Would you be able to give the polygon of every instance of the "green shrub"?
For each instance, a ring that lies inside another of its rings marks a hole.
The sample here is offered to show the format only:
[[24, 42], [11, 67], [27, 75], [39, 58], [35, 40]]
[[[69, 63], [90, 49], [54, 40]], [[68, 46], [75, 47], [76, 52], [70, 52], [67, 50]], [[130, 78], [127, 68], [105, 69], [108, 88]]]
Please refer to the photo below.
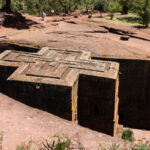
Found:
[[150, 150], [150, 146], [149, 148], [148, 146], [144, 144], [142, 145], [138, 145], [133, 148], [133, 150]]
[[115, 13], [121, 11], [122, 9], [121, 5], [119, 4], [118, 0], [109, 0], [107, 6], [107, 10], [110, 14], [110, 19], [112, 20], [114, 16]]
[[[49, 149], [47, 150], [50, 150], [50, 148], [56, 150], [69, 150], [69, 149], [71, 145], [71, 141], [67, 136], [63, 135], [57, 135], [53, 136], [56, 138], [56, 141], [53, 141], [53, 144], [47, 144], [47, 146]], [[42, 145], [45, 147], [45, 144]]]
[[17, 146], [16, 150], [31, 150], [32, 148], [33, 142], [34, 141], [30, 140], [26, 143], [24, 141], [21, 145]]
[[135, 140], [134, 137], [133, 131], [129, 130], [131, 129], [127, 129], [123, 131], [122, 138], [123, 139], [131, 142]]
[[40, 142], [36, 142], [31, 140], [27, 142], [22, 143], [21, 145], [17, 146], [16, 150], [84, 150], [84, 149], [83, 145], [78, 141], [80, 140], [75, 141], [77, 140], [72, 140], [67, 136], [63, 134], [61, 135], [56, 135], [51, 138], [47, 140], [47, 139], [41, 142], [40, 140]]
[[142, 23], [145, 27], [149, 27], [148, 26], [150, 22], [150, 1], [148, 0], [134, 0], [133, 3], [134, 4], [133, 7], [133, 11], [138, 15], [140, 19], [140, 23]]
[[98, 150], [122, 150], [122, 148], [120, 148], [120, 145], [115, 143], [113, 144], [108, 145], [110, 144], [99, 144]]

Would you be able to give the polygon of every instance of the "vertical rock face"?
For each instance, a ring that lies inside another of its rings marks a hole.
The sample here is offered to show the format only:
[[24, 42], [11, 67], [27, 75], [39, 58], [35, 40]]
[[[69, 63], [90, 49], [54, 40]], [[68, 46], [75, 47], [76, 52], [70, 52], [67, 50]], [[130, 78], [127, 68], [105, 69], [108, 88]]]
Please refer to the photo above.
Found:
[[4, 40], [0, 39], [0, 53], [8, 49], [19, 51], [30, 52], [38, 52], [40, 49], [41, 45], [37, 45], [33, 43], [27, 43], [23, 41], [19, 41], [18, 43], [18, 41], [8, 40]]
[[150, 79], [150, 75], [149, 77], [150, 71], [150, 60], [144, 60], [128, 59], [106, 58], [100, 57], [102, 58], [98, 58], [98, 59], [110, 61], [114, 61], [120, 63], [119, 86], [119, 119], [120, 123], [127, 127], [150, 130], [150, 83], [149, 85]]
[[118, 89], [119, 83], [118, 76], [119, 64], [114, 62], [99, 61], [90, 59], [91, 53], [83, 51], [73, 51], [56, 49], [46, 48], [42, 48], [39, 52], [35, 53], [18, 52], [9, 50], [7, 50], [0, 54], [0, 82], [1, 80], [0, 90], [7, 95], [25, 103], [31, 106], [37, 107], [48, 111], [56, 115], [80, 124], [81, 125], [111, 135], [116, 135], [117, 128], [118, 124]]
[[149, 76], [150, 72], [150, 61], [148, 60], [119, 60], [120, 64], [120, 73], [121, 71], [120, 78], [120, 87], [119, 92], [120, 104], [119, 108], [120, 118], [121, 123], [125, 126], [134, 128], [145, 129], [149, 130], [150, 128], [150, 86], [149, 84], [150, 80]]
[[93, 77], [85, 75], [81, 75], [79, 78], [79, 82], [78, 101], [78, 108], [79, 112], [78, 114], [79, 124], [80, 124], [86, 127], [89, 127], [94, 130], [101, 131], [105, 131], [103, 132], [111, 135], [115, 134], [114, 129], [116, 130], [115, 125], [116, 124], [118, 124], [118, 100], [117, 91], [117, 86], [118, 79], [114, 80], [109, 80], [111, 79], [105, 78]]

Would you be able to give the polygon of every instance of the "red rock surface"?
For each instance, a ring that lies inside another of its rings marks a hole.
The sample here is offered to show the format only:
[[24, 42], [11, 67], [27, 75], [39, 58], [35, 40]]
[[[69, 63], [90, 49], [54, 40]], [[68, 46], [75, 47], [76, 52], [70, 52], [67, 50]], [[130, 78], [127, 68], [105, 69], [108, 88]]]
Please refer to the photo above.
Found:
[[86, 149], [94, 150], [98, 148], [99, 143], [114, 143], [112, 142], [122, 143], [122, 140], [113, 138], [104, 134], [96, 132], [86, 128], [84, 128], [69, 121], [64, 120], [60, 118], [46, 112], [36, 109], [32, 108], [14, 100], [6, 96], [1, 93], [0, 96], [0, 115], [1, 113], [0, 122], [0, 130], [3, 134], [3, 150], [15, 150], [17, 145], [21, 144], [21, 143], [30, 140], [28, 139], [38, 140], [42, 140], [52, 136], [56, 134], [64, 134], [62, 133], [69, 135], [69, 137], [74, 138], [79, 137], [80, 142], [84, 145]]
[[[45, 22], [41, 22], [41, 18], [32, 16], [25, 16], [28, 18], [39, 23], [32, 26], [28, 29], [18, 30], [14, 28], [8, 28], [0, 27], [0, 38], [3, 39], [16, 40], [29, 42], [33, 42], [37, 44], [43, 44], [43, 46], [49, 46], [59, 48], [75, 49], [84, 50], [88, 50], [93, 52], [95, 56], [103, 55], [107, 57], [108, 56], [112, 56], [124, 58], [128, 58], [132, 57], [137, 58], [150, 58], [150, 42], [133, 38], [130, 38], [129, 41], [120, 41], [120, 35], [109, 33], [88, 33], [86, 32], [100, 30], [105, 30], [99, 26], [105, 25], [117, 28], [123, 29], [127, 29], [136, 33], [136, 35], [144, 37], [150, 40], [150, 30], [144, 29], [139, 30], [129, 26], [123, 25], [112, 25], [105, 23], [96, 23], [89, 21], [87, 16], [83, 16], [76, 18], [65, 17], [66, 21], [68, 19], [76, 22], [77, 24], [68, 23], [61, 17], [47, 17]], [[113, 138], [103, 134], [96, 132], [90, 130], [76, 125], [71, 122], [61, 119], [53, 115], [46, 112], [31, 108], [12, 99], [0, 93], [0, 132], [3, 132], [3, 150], [15, 150], [16, 146], [22, 142], [27, 140], [31, 137], [36, 140], [43, 139], [47, 138], [48, 136], [52, 136], [56, 133], [63, 133], [67, 134], [71, 137], [75, 136], [79, 136], [81, 142], [89, 149], [97, 149], [99, 143], [106, 141], [111, 143], [116, 141], [119, 143], [120, 140], [113, 139]], [[136, 139], [147, 138], [150, 142], [150, 132], [148, 131], [134, 130], [134, 132]]]
[[[29, 25], [29, 29], [23, 29], [17, 30], [16, 28], [4, 27], [0, 28], [0, 37], [5, 37], [11, 40], [16, 40], [29, 42], [33, 42], [37, 44], [41, 44], [44, 46], [48, 46], [56, 48], [65, 48], [75, 50], [75, 49], [82, 50], [87, 50], [92, 52], [96, 56], [100, 56], [100, 55], [116, 57], [125, 58], [141, 58], [145, 59], [146, 58], [150, 58], [150, 49], [149, 51], [150, 43], [150, 29], [138, 29], [132, 26], [120, 24], [114, 24], [102, 22], [94, 22], [91, 20], [95, 17], [96, 19], [100, 14], [94, 14], [92, 19], [88, 19], [88, 15], [82, 15], [77, 18], [72, 17], [74, 16], [64, 17], [57, 16], [51, 17], [46, 17], [45, 22], [42, 22], [40, 17], [31, 16], [25, 15], [27, 19], [29, 19], [38, 24]], [[149, 41], [142, 40], [134, 38], [130, 38], [129, 41], [120, 41], [120, 35], [115, 34], [108, 32], [109, 33], [104, 32], [106, 31], [102, 26], [112, 27], [118, 29], [130, 31], [135, 33], [135, 36], [141, 36], [149, 40]], [[68, 23], [72, 21], [78, 24]], [[99, 33], [95, 33], [96, 30]]]

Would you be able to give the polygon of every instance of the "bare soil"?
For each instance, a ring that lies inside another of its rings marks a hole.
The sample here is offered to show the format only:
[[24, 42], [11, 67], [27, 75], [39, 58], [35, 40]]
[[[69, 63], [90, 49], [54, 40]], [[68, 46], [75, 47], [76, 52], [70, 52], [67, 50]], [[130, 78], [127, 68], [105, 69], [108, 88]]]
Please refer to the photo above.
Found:
[[[43, 22], [40, 17], [25, 15], [26, 18], [33, 22], [28, 25], [29, 28], [20, 28], [14, 25], [0, 28], [0, 39], [5, 39], [22, 41], [39, 44], [43, 46], [48, 46], [56, 48], [70, 49], [87, 50], [92, 52], [93, 56], [101, 56], [110, 57], [142, 59], [146, 59], [150, 58], [150, 29], [139, 29], [132, 26], [107, 23], [101, 22], [97, 22], [93, 21], [93, 17], [98, 17], [98, 14], [93, 14], [91, 19], [88, 19], [88, 15], [83, 15], [79, 14], [77, 19], [72, 16], [65, 16], [67, 17], [59, 16], [47, 17], [45, 21]], [[55, 134], [56, 133], [63, 133], [67, 134], [71, 137], [78, 136], [81, 141], [87, 149], [97, 150], [98, 144], [105, 141], [109, 143], [116, 142], [122, 142], [119, 140], [97, 132], [92, 131], [74, 124], [68, 121], [61, 119], [46, 112], [42, 111], [29, 107], [14, 100], [0, 93], [0, 132], [3, 132], [3, 150], [15, 150], [16, 145], [20, 144], [21, 142], [32, 138], [36, 140], [40, 140], [46, 138]], [[104, 27], [105, 26], [115, 28], [123, 30], [127, 30], [134, 33], [134, 35], [142, 37], [148, 40], [143, 40], [135, 38], [130, 38], [129, 41], [120, 41], [120, 35], [108, 32]], [[133, 128], [136, 139], [140, 139], [145, 138], [150, 141], [150, 132], [148, 131], [134, 130]], [[26, 27], [26, 23], [24, 23]]]
[[43, 141], [43, 140], [53, 136], [56, 134], [65, 134], [74, 139], [74, 138], [79, 140], [84, 146], [87, 149], [93, 150], [97, 149], [99, 144], [102, 143], [116, 143], [120, 144], [124, 143], [119, 139], [116, 139], [101, 133], [96, 132], [86, 128], [84, 128], [69, 121], [64, 120], [58, 117], [43, 111], [36, 109], [32, 108], [14, 100], [0, 93], [0, 115], [1, 113], [0, 122], [0, 130], [3, 134], [3, 143], [2, 141], [3, 150], [15, 150], [17, 145], [19, 145], [23, 142], [27, 142], [31, 139], [37, 141]]
[[[87, 15], [80, 15], [77, 19], [72, 16], [64, 17], [59, 16], [51, 17], [47, 17], [45, 21], [43, 22], [40, 17], [31, 16], [25, 15], [28, 20], [32, 20], [34, 23], [30, 23], [29, 29], [22, 29], [18, 30], [16, 24], [16, 29], [13, 25], [10, 27], [1, 27], [0, 32], [0, 37], [5, 38], [12, 40], [21, 40], [41, 44], [44, 46], [47, 46], [61, 48], [70, 49], [87, 50], [92, 52], [96, 56], [109, 56], [123, 58], [140, 58], [145, 59], [150, 57], [150, 29], [139, 29], [132, 26], [125, 25], [121, 25], [109, 23], [97, 22], [93, 21], [93, 17], [98, 17], [98, 14], [96, 14], [89, 20]], [[101, 26], [113, 27], [118, 29], [127, 30], [135, 33], [136, 36], [140, 36], [147, 39], [147, 41], [134, 38], [130, 38], [129, 41], [120, 41], [120, 35], [108, 32], [106, 33], [107, 30]], [[24, 23], [24, 24], [26, 28], [26, 23]]]

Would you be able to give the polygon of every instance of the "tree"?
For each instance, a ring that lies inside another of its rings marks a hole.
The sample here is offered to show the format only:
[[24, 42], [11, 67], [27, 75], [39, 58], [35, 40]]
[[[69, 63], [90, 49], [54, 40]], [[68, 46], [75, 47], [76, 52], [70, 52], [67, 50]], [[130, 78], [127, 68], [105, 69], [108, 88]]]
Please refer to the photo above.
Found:
[[85, 4], [86, 11], [87, 13], [92, 5], [93, 7], [94, 1], [94, 0], [83, 0], [84, 5]]
[[68, 13], [71, 9], [73, 0], [58, 0], [59, 3], [64, 10], [65, 13]]
[[122, 8], [118, 1], [119, 0], [109, 0], [107, 4], [107, 10], [110, 14], [110, 19], [112, 20], [114, 16], [115, 13], [121, 11]]
[[11, 0], [11, 10], [15, 12], [23, 13], [27, 12], [27, 7], [25, 1], [26, 0]]
[[128, 14], [129, 8], [130, 10], [131, 0], [119, 0], [120, 5], [121, 3], [122, 9], [122, 14]]
[[4, 1], [5, 5], [2, 7], [2, 11], [11, 12], [11, 0], [6, 0]]
[[134, 0], [133, 7], [133, 8], [135, 12], [136, 14], [137, 12], [137, 16], [138, 15], [140, 19], [140, 23], [142, 23], [145, 27], [149, 27], [148, 26], [150, 22], [150, 0]]
[[100, 13], [100, 17], [102, 17], [102, 13], [106, 11], [107, 1], [108, 0], [96, 0], [95, 4], [94, 5], [94, 9], [99, 11]]

